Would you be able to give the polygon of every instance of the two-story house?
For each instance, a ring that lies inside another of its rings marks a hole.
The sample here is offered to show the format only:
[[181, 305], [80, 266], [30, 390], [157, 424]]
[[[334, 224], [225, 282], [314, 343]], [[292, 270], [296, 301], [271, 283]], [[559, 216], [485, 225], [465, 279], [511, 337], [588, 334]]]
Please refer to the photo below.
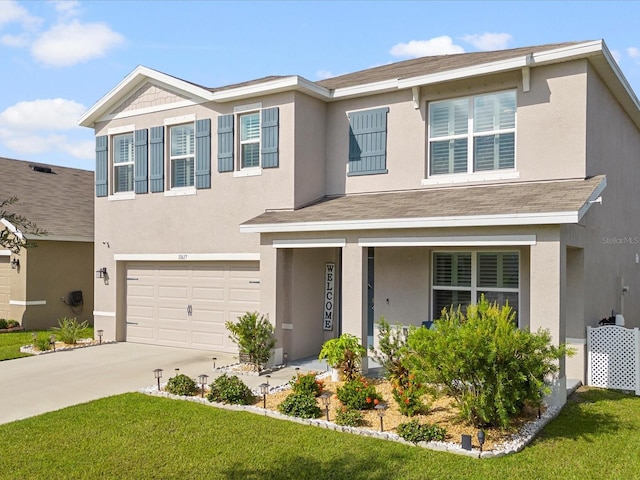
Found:
[[287, 352], [289, 360], [316, 355], [324, 341], [345, 331], [358, 335], [368, 345], [375, 341], [375, 322], [382, 314], [389, 322], [419, 325], [438, 316], [443, 306], [474, 303], [481, 294], [514, 307], [520, 328], [549, 329], [555, 342], [567, 342], [579, 352], [562, 364], [555, 401], [564, 403], [566, 377], [584, 380], [586, 327], [615, 311], [625, 314], [627, 325], [638, 323], [640, 278], [639, 211], [640, 104], [602, 40], [497, 51], [417, 58], [315, 82], [296, 76], [270, 77], [220, 88], [207, 88], [140, 66], [84, 115], [79, 124], [96, 129], [95, 265], [108, 273], [95, 284], [95, 324], [110, 339], [217, 350], [234, 351], [223, 324], [250, 309], [269, 315], [278, 338], [276, 357]]

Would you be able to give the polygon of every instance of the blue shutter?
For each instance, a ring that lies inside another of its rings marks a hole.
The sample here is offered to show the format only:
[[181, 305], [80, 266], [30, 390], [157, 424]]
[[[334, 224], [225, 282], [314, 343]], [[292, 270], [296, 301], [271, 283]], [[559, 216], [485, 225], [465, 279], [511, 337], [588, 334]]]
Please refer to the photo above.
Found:
[[164, 191], [164, 127], [162, 126], [150, 128], [150, 131], [150, 184], [150, 192], [160, 192]]
[[104, 197], [108, 195], [108, 136], [96, 136], [96, 158], [95, 181], [96, 197]]
[[200, 189], [205, 188], [211, 188], [211, 119], [196, 120], [196, 154], [195, 159], [196, 163], [195, 180], [196, 188]]
[[218, 116], [218, 172], [226, 172], [233, 171], [234, 167], [234, 131], [234, 114], [230, 114], [226, 115]]
[[135, 148], [134, 173], [135, 193], [148, 193], [148, 129], [135, 130], [134, 140]]
[[387, 114], [389, 110], [388, 107], [373, 110], [350, 113], [349, 118], [350, 127], [349, 140], [349, 170], [348, 175], [358, 175], [382, 173], [387, 173], [386, 160]]
[[279, 166], [278, 146], [279, 138], [279, 108], [275, 107], [262, 110], [261, 139], [261, 164], [263, 168], [274, 168]]

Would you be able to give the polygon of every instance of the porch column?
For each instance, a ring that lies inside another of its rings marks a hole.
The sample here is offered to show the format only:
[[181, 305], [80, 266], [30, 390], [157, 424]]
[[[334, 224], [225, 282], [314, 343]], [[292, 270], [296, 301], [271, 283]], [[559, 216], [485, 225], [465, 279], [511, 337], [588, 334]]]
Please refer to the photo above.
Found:
[[[535, 332], [540, 328], [550, 331], [553, 345], [558, 345], [565, 342], [566, 332], [565, 314], [566, 278], [566, 250], [560, 239], [559, 230], [550, 235], [538, 235], [537, 244], [530, 247], [530, 331]], [[556, 378], [551, 386], [552, 392], [547, 398], [547, 402], [552, 405], [564, 405], [566, 401], [566, 384], [565, 359], [561, 358], [559, 362], [559, 371]]]
[[[342, 250], [342, 313], [341, 317], [342, 325], [342, 333], [350, 333], [361, 339], [364, 346], [368, 351], [367, 338], [367, 324], [366, 319], [367, 303], [367, 249], [359, 246], [357, 238], [347, 239], [346, 245]], [[365, 357], [362, 365], [363, 373], [367, 373], [368, 367], [367, 357]]]
[[287, 322], [286, 297], [288, 297], [289, 287], [286, 283], [290, 278], [283, 265], [286, 252], [274, 248], [270, 241], [260, 245], [260, 314], [269, 316], [270, 321], [274, 327], [276, 342], [275, 351], [270, 363], [280, 364], [283, 360], [282, 354], [288, 350], [291, 335], [286, 335], [282, 325]]

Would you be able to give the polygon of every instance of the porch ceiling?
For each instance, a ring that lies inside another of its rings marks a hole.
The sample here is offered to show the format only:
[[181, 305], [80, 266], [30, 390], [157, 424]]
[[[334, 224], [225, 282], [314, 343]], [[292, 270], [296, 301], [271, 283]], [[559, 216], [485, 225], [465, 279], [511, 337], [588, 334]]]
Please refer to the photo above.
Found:
[[456, 226], [577, 223], [589, 207], [589, 202], [597, 197], [606, 186], [606, 177], [601, 175], [584, 179], [543, 182], [517, 183], [430, 189], [426, 190], [350, 195], [323, 199], [316, 203], [293, 211], [268, 211], [242, 224], [240, 229], [245, 232], [308, 231], [386, 228], [410, 228]]

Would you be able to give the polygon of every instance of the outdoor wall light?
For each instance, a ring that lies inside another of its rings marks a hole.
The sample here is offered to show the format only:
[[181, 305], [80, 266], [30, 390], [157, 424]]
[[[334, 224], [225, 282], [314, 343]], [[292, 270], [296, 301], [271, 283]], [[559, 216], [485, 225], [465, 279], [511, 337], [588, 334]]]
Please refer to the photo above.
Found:
[[260, 391], [260, 392], [263, 396], [263, 408], [266, 409], [266, 397], [269, 392], [269, 384], [267, 383], [263, 383], [259, 385]]
[[99, 344], [103, 343], [102, 342], [102, 338], [104, 331], [101, 329], [100, 329], [96, 332], [99, 338]]
[[479, 430], [477, 433], [477, 437], [480, 447], [480, 452], [482, 452], [484, 443], [485, 443], [485, 433], [483, 430]]
[[208, 375], [206, 374], [202, 374], [198, 376], [198, 380], [201, 385], [201, 398], [204, 398], [205, 383], [206, 384], [208, 379]]
[[326, 420], [329, 421], [329, 409], [331, 394], [330, 392], [324, 392], [319, 397], [326, 410]]
[[212, 357], [213, 365], [213, 370], [216, 370], [216, 363], [217, 357]]
[[154, 376], [156, 378], [157, 382], [157, 388], [159, 392], [160, 390], [160, 381], [162, 377], [163, 369], [158, 368], [153, 370]]
[[383, 424], [383, 418], [386, 412], [387, 407], [387, 403], [379, 403], [379, 404], [375, 406], [375, 408], [377, 412], [380, 419], [380, 431], [382, 432], [384, 431]]
[[20, 269], [20, 263], [19, 259], [15, 258], [14, 257], [11, 261], [11, 268], [14, 269]]
[[53, 334], [51, 335], [50, 336], [50, 345], [52, 345], [54, 353], [56, 350], [56, 338], [54, 334]]
[[107, 268], [105, 267], [99, 268], [101, 269], [96, 270], [96, 278], [108, 278]]

